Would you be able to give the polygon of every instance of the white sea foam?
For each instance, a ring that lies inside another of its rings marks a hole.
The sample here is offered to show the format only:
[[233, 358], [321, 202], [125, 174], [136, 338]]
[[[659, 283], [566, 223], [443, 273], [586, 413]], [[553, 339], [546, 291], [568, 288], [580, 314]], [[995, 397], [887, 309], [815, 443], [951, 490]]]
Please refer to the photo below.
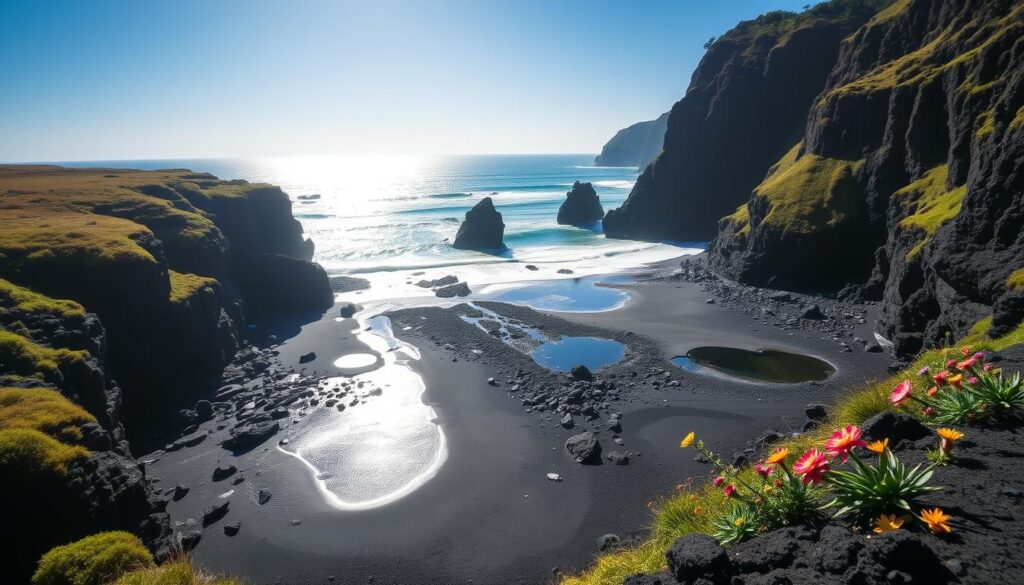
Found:
[[631, 189], [635, 185], [635, 181], [629, 180], [600, 180], [592, 182], [595, 186], [626, 189]]

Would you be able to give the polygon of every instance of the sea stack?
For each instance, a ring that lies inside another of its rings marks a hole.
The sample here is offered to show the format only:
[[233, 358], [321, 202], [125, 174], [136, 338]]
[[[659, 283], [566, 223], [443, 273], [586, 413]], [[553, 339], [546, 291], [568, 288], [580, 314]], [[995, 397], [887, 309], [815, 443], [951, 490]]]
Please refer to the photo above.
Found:
[[485, 197], [470, 210], [466, 214], [453, 243], [453, 247], [458, 249], [479, 250], [501, 250], [506, 249], [503, 239], [504, 227], [501, 214], [497, 212], [490, 197]]
[[597, 194], [591, 183], [583, 183], [576, 181], [571, 189], [567, 194], [567, 198], [560, 206], [557, 217], [558, 224], [582, 227], [590, 226], [604, 218], [604, 211]]

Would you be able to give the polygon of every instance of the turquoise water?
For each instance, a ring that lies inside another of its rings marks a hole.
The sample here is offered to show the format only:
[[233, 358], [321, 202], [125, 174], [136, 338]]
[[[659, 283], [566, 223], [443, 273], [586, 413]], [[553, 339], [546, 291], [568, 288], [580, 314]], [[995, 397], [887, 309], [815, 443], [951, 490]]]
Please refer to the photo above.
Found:
[[[244, 159], [197, 159], [102, 161], [59, 163], [71, 166], [99, 166], [148, 169], [185, 168], [210, 173], [225, 179], [243, 179], [280, 185], [294, 201], [294, 213], [316, 244], [315, 259], [331, 273], [360, 273], [514, 262], [544, 263], [607, 257], [650, 249], [658, 244], [605, 239], [599, 229], [591, 230], [556, 225], [557, 210], [574, 181], [592, 181], [606, 210], [620, 206], [638, 176], [635, 168], [594, 167], [592, 155], [497, 155], [431, 157], [393, 156], [339, 156]], [[491, 196], [506, 225], [505, 243], [512, 251], [501, 257], [456, 250], [449, 245], [466, 211], [484, 196]], [[320, 198], [303, 200], [299, 198], [318, 193]]]
[[578, 365], [584, 365], [593, 372], [604, 366], [614, 364], [622, 360], [625, 354], [625, 345], [614, 340], [590, 337], [570, 337], [566, 336], [558, 340], [545, 343], [536, 348], [532, 355], [535, 361], [541, 366], [554, 371], [567, 372]]

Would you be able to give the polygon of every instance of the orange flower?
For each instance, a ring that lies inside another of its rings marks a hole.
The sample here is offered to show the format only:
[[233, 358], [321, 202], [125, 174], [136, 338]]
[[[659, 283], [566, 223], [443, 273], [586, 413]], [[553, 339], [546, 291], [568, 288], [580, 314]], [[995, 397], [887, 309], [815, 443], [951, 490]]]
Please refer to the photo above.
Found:
[[931, 510], [922, 509], [920, 518], [928, 527], [933, 533], [940, 534], [949, 533], [952, 531], [948, 523], [951, 517], [943, 512], [940, 508], [937, 507]]
[[696, 515], [701, 515], [702, 513], [702, 508], [699, 506], [698, 506], [693, 509], [693, 514]]
[[870, 451], [879, 455], [882, 455], [888, 447], [889, 443], [889, 438], [885, 438], [882, 440], [878, 440], [873, 442], [866, 445], [866, 448]]
[[965, 356], [971, 355], [972, 351], [969, 346], [963, 346], [961, 349], [961, 353], [964, 357]]
[[938, 387], [936, 386], [931, 386], [926, 392], [926, 393], [929, 397], [933, 397], [938, 391]]
[[948, 383], [953, 386], [959, 387], [962, 386], [963, 376], [962, 374], [958, 374], [947, 379]]
[[784, 448], [779, 448], [769, 456], [766, 460], [766, 464], [782, 464], [789, 455], [788, 449]]
[[826, 450], [831, 457], [839, 457], [844, 464], [847, 460], [850, 452], [854, 447], [863, 447], [867, 444], [861, 439], [862, 433], [861, 429], [854, 425], [850, 425], [833, 433], [825, 443]]
[[900, 529], [904, 523], [904, 518], [898, 518], [894, 515], [889, 515], [881, 514], [875, 521], [873, 531], [878, 534], [882, 534], [888, 532]]
[[949, 441], [954, 442], [961, 440], [965, 435], [961, 432], [954, 429], [944, 427], [937, 429], [937, 433], [941, 438]]

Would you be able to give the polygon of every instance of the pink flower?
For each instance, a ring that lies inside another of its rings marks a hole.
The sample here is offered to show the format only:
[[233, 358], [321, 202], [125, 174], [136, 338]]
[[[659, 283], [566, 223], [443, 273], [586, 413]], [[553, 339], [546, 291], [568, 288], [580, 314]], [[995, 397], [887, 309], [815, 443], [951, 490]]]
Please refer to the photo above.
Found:
[[910, 380], [904, 380], [893, 388], [890, 398], [890, 402], [894, 405], [898, 405], [908, 398], [912, 389], [912, 384]]
[[946, 362], [946, 367], [948, 368], [952, 368], [956, 366], [957, 365], [957, 361], [955, 359], [951, 359]]
[[974, 364], [979, 361], [977, 357], [972, 357], [957, 363], [956, 367], [961, 370], [967, 370], [974, 366]]
[[927, 376], [930, 372], [930, 371], [929, 367], [925, 366], [918, 370], [917, 374], [919, 375], [917, 376]]
[[769, 475], [774, 471], [774, 466], [770, 464], [762, 464], [758, 463], [754, 467], [755, 472], [763, 478], [765, 478]]
[[933, 412], [933, 408], [929, 406], [923, 409], [923, 414], [926, 416], [932, 416]]
[[983, 367], [983, 371], [987, 372], [991, 370], [993, 368], [993, 364], [989, 363], [986, 363]]
[[720, 476], [717, 476], [713, 481], [713, 486], [716, 487], [720, 487], [724, 482], [724, 477]]
[[732, 484], [727, 484], [724, 489], [724, 494], [725, 492], [726, 497], [731, 497], [735, 494], [736, 490], [735, 486]]
[[822, 482], [824, 472], [828, 471], [830, 467], [829, 461], [825, 455], [816, 449], [812, 448], [799, 458], [794, 464], [793, 471], [802, 476], [802, 480], [804, 484], [816, 484]]
[[980, 351], [974, 354], [973, 357], [978, 360], [983, 360], [984, 358], [984, 353]]
[[861, 439], [862, 433], [861, 429], [854, 425], [850, 425], [833, 433], [829, 439], [825, 443], [826, 450], [830, 456], [840, 458], [843, 463], [847, 461], [849, 454], [854, 447], [865, 447], [866, 443]]
[[949, 374], [945, 371], [941, 371], [933, 377], [934, 380], [937, 385], [941, 386], [945, 384]]
[[980, 378], [973, 376], [967, 379], [967, 383], [972, 386], [978, 384]]

